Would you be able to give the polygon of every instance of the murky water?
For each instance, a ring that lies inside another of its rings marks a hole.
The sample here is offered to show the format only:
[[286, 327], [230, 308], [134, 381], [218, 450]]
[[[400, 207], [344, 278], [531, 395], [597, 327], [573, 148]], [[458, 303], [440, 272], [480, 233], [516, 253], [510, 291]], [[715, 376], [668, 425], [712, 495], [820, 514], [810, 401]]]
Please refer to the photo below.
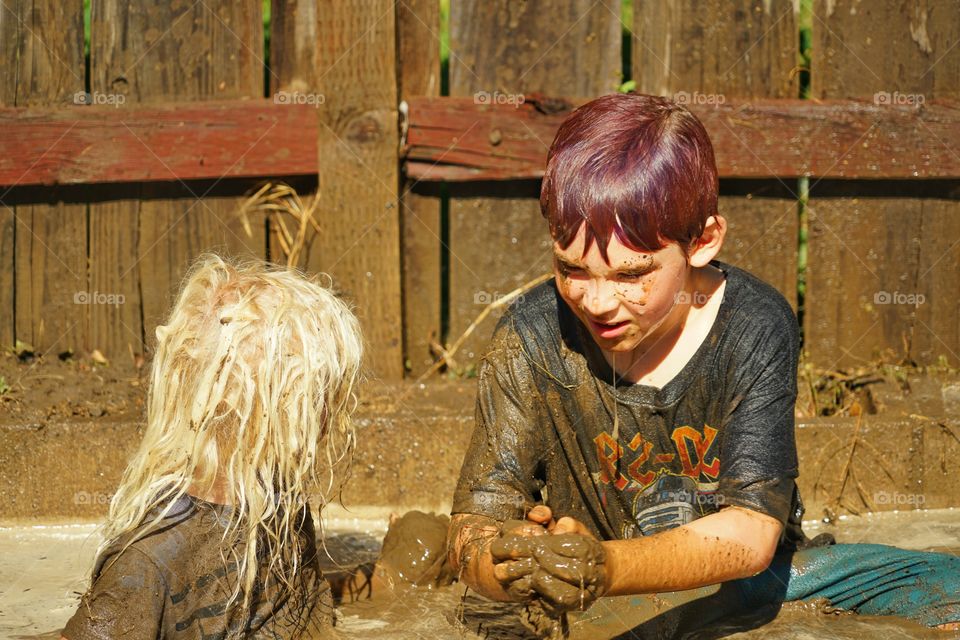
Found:
[[[98, 540], [93, 525], [55, 525], [40, 527], [0, 527], [0, 638], [59, 638], [59, 630], [74, 611], [80, 594], [85, 589]], [[489, 603], [456, 585], [441, 589], [415, 589], [398, 591], [380, 601], [349, 604], [340, 607], [338, 625], [346, 638], [401, 640], [420, 638], [516, 639], [530, 637], [517, 619], [517, 606]], [[787, 640], [901, 638], [960, 638], [960, 632], [932, 631], [902, 620], [820, 612], [814, 605], [788, 603], [779, 611], [758, 612], [755, 619], [717, 626], [689, 637]], [[834, 527], [812, 522], [804, 526], [810, 536], [825, 531], [833, 532], [840, 543], [869, 542], [960, 553], [960, 509], [895, 513], [844, 519]], [[375, 558], [387, 524], [381, 520], [330, 521], [327, 525], [327, 567], [352, 566]], [[586, 623], [574, 624], [576, 635], [584, 638], [599, 637]]]

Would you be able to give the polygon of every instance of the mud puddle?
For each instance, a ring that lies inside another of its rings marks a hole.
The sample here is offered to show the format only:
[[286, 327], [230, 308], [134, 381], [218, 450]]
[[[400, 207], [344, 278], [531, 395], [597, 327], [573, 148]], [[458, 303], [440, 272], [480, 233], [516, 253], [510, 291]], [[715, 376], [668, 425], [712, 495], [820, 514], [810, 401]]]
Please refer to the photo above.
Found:
[[[84, 590], [98, 540], [94, 525], [65, 525], [57, 526], [0, 528], [0, 638], [59, 638], [59, 630], [74, 611], [80, 591]], [[379, 601], [367, 601], [341, 605], [337, 623], [345, 638], [399, 640], [418, 638], [519, 639], [531, 637], [517, 619], [518, 606], [487, 602], [458, 585], [434, 589], [420, 588], [399, 590]], [[788, 602], [778, 611], [763, 612], [757, 618], [716, 625], [691, 637], [788, 640], [888, 638], [960, 638], [960, 633], [936, 632], [902, 620], [821, 612], [815, 605]], [[834, 527], [810, 522], [804, 526], [810, 535], [830, 530], [840, 542], [871, 542], [955, 553], [960, 552], [960, 509], [878, 514], [860, 518], [844, 518]], [[327, 571], [372, 561], [377, 557], [386, 527], [385, 521], [351, 522], [349, 531], [330, 524], [326, 526], [328, 557], [323, 560]]]

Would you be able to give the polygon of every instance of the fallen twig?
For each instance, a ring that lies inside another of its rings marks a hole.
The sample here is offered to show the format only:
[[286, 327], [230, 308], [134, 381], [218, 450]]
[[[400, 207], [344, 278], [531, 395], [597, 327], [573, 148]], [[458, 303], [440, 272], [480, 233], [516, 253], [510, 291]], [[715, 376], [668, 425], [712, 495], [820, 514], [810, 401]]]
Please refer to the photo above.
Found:
[[554, 277], [553, 274], [544, 274], [524, 284], [487, 305], [473, 321], [459, 338], [448, 349], [441, 349], [439, 358], [433, 365], [417, 378], [415, 384], [419, 383], [438, 371], [445, 364], [449, 365], [456, 353], [477, 327], [490, 313], [507, 305], [530, 289]]

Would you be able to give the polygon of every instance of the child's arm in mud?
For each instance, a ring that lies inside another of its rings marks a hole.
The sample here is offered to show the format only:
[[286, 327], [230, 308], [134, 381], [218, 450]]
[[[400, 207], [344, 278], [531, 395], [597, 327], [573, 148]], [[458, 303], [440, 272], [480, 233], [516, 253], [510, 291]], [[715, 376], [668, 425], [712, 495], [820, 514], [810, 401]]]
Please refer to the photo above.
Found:
[[682, 526], [647, 537], [602, 542], [606, 557], [607, 586], [606, 595], [622, 595], [684, 590], [752, 576], [766, 569], [774, 556], [782, 527], [779, 521], [770, 516], [741, 507], [731, 506]]
[[765, 569], [772, 559], [780, 535], [781, 523], [772, 517], [740, 507], [729, 507], [718, 513], [706, 516], [686, 525], [649, 536], [624, 540], [599, 541], [581, 522], [569, 517], [560, 518], [545, 537], [539, 538], [506, 535], [487, 546], [494, 561], [493, 576], [520, 600], [539, 599], [550, 609], [558, 611], [575, 609], [584, 610], [598, 597], [604, 595], [627, 595], [684, 590], [751, 576]]
[[468, 514], [454, 514], [450, 525], [448, 561], [454, 570], [459, 576], [459, 580], [482, 595], [497, 601], [508, 601], [512, 599], [494, 576], [493, 569], [494, 565], [489, 546], [500, 533], [500, 525], [496, 520], [483, 516]]
[[[504, 526], [495, 519], [484, 516], [469, 514], [456, 514], [452, 516], [449, 536], [448, 563], [459, 576], [459, 580], [482, 595], [494, 600], [503, 601], [512, 601], [513, 599], [494, 575], [494, 564], [490, 549], [490, 545], [500, 534]], [[542, 507], [536, 507], [528, 514], [526, 523], [512, 521], [511, 532], [523, 535], [542, 535], [546, 533], [546, 527], [553, 526], [550, 511]]]

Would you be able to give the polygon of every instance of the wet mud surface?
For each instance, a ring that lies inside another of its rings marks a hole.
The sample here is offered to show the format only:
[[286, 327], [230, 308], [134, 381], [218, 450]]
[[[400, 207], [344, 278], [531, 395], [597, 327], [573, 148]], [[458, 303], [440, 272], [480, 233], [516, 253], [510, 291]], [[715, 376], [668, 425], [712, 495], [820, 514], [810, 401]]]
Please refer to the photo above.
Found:
[[[60, 628], [76, 608], [79, 593], [85, 588], [98, 538], [93, 525], [0, 528], [0, 638], [58, 638]], [[401, 588], [384, 598], [345, 604], [338, 609], [338, 626], [345, 638], [376, 638], [403, 640], [417, 638], [518, 639], [534, 637], [520, 621], [521, 605], [492, 603], [456, 585], [437, 588]], [[902, 620], [837, 613], [817, 604], [787, 603], [778, 610], [760, 611], [752, 618], [720, 623], [687, 637], [696, 638], [780, 639], [787, 640], [890, 638], [960, 638], [960, 633], [936, 632]], [[960, 510], [941, 510], [925, 512], [880, 514], [867, 518], [847, 518], [838, 526], [806, 526], [811, 533], [832, 531], [840, 542], [873, 542], [960, 553]], [[322, 560], [325, 572], [377, 560], [386, 526], [386, 521], [351, 521], [346, 531], [343, 524], [328, 525]], [[589, 634], [578, 637], [603, 637]]]

